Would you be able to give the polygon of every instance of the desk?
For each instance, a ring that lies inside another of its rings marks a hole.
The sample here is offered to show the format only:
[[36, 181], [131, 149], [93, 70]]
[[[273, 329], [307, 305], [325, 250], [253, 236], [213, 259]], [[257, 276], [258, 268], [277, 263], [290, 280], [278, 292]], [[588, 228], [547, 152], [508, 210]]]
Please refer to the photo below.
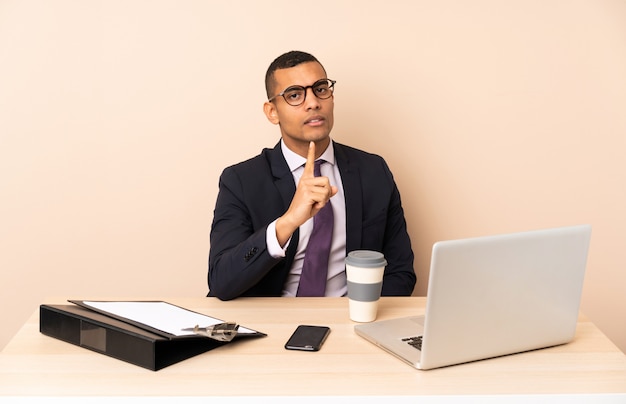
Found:
[[[160, 396], [196, 398], [209, 395], [225, 396], [271, 396], [279, 399], [292, 396], [396, 396], [400, 396], [471, 395], [543, 395], [596, 394], [626, 402], [626, 357], [598, 328], [581, 314], [575, 340], [569, 344], [530, 352], [428, 371], [416, 370], [356, 335], [353, 330], [354, 323], [348, 319], [347, 298], [242, 298], [227, 302], [212, 298], [177, 298], [163, 300], [221, 319], [236, 321], [245, 326], [267, 333], [268, 337], [240, 340], [155, 372], [39, 334], [38, 309], [0, 354], [0, 401], [5, 402], [4, 398], [30, 396], [90, 397], [95, 396], [153, 397]], [[328, 325], [332, 331], [320, 352], [287, 351], [282, 347], [298, 324]], [[422, 297], [388, 297], [381, 299], [378, 320], [424, 313], [426, 300]], [[49, 304], [65, 304], [64, 300], [51, 300]]]

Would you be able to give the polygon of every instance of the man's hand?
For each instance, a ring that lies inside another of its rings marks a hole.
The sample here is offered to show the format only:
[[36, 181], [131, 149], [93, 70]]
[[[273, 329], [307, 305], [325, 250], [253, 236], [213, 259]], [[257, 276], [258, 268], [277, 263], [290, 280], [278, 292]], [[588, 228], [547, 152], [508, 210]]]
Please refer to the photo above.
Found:
[[315, 143], [311, 141], [309, 145], [306, 163], [304, 167], [304, 171], [300, 179], [291, 203], [286, 213], [277, 220], [276, 227], [277, 239], [281, 246], [284, 246], [295, 230], [313, 216], [329, 202], [330, 198], [336, 194], [338, 190], [336, 186], [332, 186], [328, 178], [323, 176], [317, 177], [314, 176], [315, 149]]

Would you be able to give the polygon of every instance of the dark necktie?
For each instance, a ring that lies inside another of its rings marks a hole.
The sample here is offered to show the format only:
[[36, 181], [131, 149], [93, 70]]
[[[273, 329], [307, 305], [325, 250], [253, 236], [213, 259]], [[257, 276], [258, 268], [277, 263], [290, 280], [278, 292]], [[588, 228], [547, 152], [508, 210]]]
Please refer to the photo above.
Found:
[[[314, 226], [307, 246], [305, 252], [302, 271], [298, 289], [297, 296], [324, 296], [325, 292], [330, 251], [334, 221], [333, 216], [333, 210], [329, 201], [314, 217]], [[325, 160], [316, 160], [314, 168], [314, 174], [316, 177], [321, 175], [320, 166]]]

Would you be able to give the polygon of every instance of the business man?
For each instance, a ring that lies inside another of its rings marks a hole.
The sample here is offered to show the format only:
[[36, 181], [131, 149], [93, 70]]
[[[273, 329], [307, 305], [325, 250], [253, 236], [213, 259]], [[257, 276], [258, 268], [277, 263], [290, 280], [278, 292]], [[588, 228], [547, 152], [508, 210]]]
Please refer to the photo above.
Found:
[[[208, 276], [209, 295], [227, 300], [242, 296], [344, 296], [347, 292], [344, 258], [349, 251], [366, 249], [382, 252], [387, 261], [382, 288], [382, 295], [411, 295], [415, 285], [414, 260], [399, 193], [391, 172], [382, 158], [332, 141], [330, 135], [333, 126], [334, 90], [335, 81], [328, 78], [325, 69], [315, 57], [305, 52], [293, 51], [281, 55], [269, 65], [265, 81], [268, 100], [264, 104], [264, 112], [268, 120], [280, 128], [281, 140], [273, 149], [264, 149], [258, 156], [225, 169], [221, 175], [211, 231]], [[306, 263], [312, 259], [318, 260], [317, 267], [323, 266], [323, 273], [312, 269], [316, 264]], [[306, 253], [326, 243], [325, 252]], [[324, 279], [311, 288], [310, 276]], [[323, 222], [329, 223], [326, 230], [319, 230]]]

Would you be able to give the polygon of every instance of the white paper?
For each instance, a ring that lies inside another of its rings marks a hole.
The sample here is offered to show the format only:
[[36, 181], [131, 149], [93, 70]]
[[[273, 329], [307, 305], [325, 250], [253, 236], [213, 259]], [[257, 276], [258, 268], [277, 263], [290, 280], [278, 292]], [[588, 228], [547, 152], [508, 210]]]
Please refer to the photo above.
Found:
[[[194, 331], [181, 331], [185, 328], [192, 328], [196, 326], [205, 327], [221, 323], [224, 321], [185, 309], [166, 302], [156, 301], [81, 301], [86, 305], [98, 310], [106, 312], [116, 316], [123, 317], [128, 319], [168, 333], [177, 336], [194, 335]], [[255, 333], [255, 331], [240, 326], [237, 333]]]

